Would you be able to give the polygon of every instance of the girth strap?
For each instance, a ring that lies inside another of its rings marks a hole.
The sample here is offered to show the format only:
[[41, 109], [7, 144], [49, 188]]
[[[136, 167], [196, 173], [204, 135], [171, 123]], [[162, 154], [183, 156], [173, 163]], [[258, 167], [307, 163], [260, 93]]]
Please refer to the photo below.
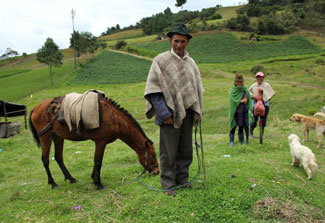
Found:
[[41, 130], [38, 132], [38, 136], [40, 137], [46, 133], [52, 126], [53, 122], [58, 118], [59, 114], [59, 112], [57, 112], [52, 118], [50, 122]]

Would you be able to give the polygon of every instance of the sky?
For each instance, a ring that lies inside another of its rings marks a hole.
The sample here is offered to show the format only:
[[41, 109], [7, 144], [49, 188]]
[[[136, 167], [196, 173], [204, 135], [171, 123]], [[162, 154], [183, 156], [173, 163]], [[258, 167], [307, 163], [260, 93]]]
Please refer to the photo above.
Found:
[[[25, 53], [29, 54], [36, 53], [38, 49], [42, 47], [48, 37], [52, 38], [59, 48], [64, 49], [69, 47], [69, 41], [72, 31], [72, 25], [71, 10], [75, 10], [74, 25], [76, 31], [87, 31], [96, 36], [100, 36], [102, 32], [106, 31], [108, 27], [112, 27], [119, 23], [121, 28], [134, 25], [142, 19], [164, 11], [168, 6], [174, 14], [182, 9], [175, 7], [176, 0], [1, 0], [0, 17], [0, 56], [5, 53], [8, 47], [16, 51], [21, 55]], [[235, 6], [247, 2], [247, 0], [187, 0], [187, 3], [183, 6], [183, 10], [188, 10], [193, 11], [218, 5], [227, 6]]]

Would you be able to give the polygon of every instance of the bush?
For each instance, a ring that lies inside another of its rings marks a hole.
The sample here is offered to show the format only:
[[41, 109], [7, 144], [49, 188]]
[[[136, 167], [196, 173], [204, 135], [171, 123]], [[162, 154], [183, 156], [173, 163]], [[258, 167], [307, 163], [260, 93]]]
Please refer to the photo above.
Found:
[[117, 41], [116, 45], [115, 43], [115, 48], [118, 49], [120, 49], [128, 45], [127, 44], [125, 41], [121, 40], [122, 41]]
[[229, 29], [241, 31], [250, 31], [253, 29], [248, 25], [250, 24], [250, 20], [248, 16], [247, 15], [243, 15], [239, 14], [236, 18], [231, 18], [231, 19], [227, 21], [226, 27]]
[[323, 59], [317, 59], [315, 62], [315, 64], [318, 64], [325, 65], [325, 60]]
[[264, 74], [265, 70], [265, 69], [263, 65], [258, 64], [258, 65], [253, 66], [250, 71], [255, 74], [258, 72], [263, 72]]

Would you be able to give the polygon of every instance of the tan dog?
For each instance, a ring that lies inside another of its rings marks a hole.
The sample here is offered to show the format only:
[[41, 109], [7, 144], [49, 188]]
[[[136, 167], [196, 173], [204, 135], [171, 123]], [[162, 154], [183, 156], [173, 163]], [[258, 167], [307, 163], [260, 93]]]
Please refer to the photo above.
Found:
[[291, 116], [290, 121], [294, 122], [298, 122], [301, 124], [304, 136], [304, 141], [308, 141], [309, 137], [309, 130], [314, 129], [316, 129], [316, 132], [318, 137], [319, 145], [316, 147], [320, 148], [322, 143], [321, 136], [323, 135], [325, 138], [325, 121], [312, 117], [310, 117], [296, 113]]
[[300, 162], [302, 164], [308, 176], [308, 179], [311, 180], [314, 173], [317, 167], [315, 156], [311, 150], [307, 147], [303, 145], [301, 145], [300, 140], [298, 136], [294, 134], [290, 134], [288, 138], [289, 145], [292, 158], [292, 165], [295, 166], [299, 167]]

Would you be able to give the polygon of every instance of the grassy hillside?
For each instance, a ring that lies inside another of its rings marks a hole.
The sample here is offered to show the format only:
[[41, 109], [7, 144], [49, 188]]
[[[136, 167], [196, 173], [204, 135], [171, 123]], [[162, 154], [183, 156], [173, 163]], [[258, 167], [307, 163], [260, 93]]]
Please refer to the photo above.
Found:
[[141, 37], [143, 36], [143, 32], [142, 29], [136, 29], [132, 30], [128, 30], [115, 33], [110, 35], [102, 36], [99, 39], [106, 41], [117, 40], [125, 39], [129, 39]]

